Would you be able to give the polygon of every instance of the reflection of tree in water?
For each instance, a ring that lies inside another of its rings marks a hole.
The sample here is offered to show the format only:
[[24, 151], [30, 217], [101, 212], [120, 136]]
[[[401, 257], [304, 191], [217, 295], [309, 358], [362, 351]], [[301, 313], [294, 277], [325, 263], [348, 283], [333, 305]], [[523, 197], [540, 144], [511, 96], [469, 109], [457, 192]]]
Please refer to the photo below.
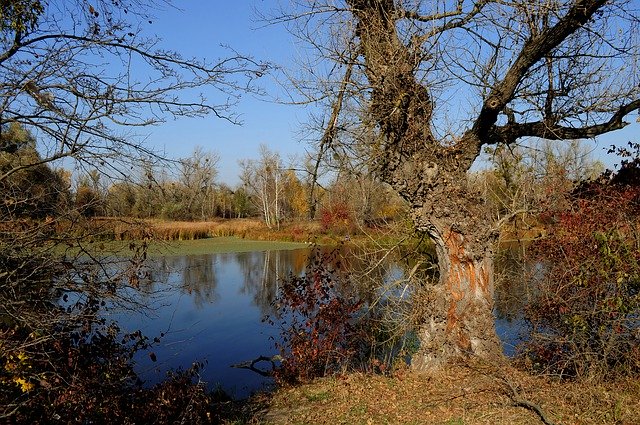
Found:
[[254, 304], [260, 308], [262, 315], [274, 314], [272, 303], [277, 293], [280, 281], [291, 274], [300, 275], [307, 263], [309, 252], [306, 248], [298, 250], [254, 252], [235, 253], [236, 259], [243, 274], [243, 281], [240, 290], [242, 294], [249, 294], [253, 296]]
[[[140, 279], [136, 294], [147, 306], [156, 296], [161, 302], [163, 292], [172, 292], [178, 290], [189, 295], [193, 298], [195, 306], [199, 309], [208, 303], [216, 302], [220, 297], [216, 290], [218, 282], [214, 266], [219, 260], [226, 261], [221, 255], [211, 254], [178, 256], [170, 256], [151, 259], [145, 263], [145, 279]], [[174, 276], [178, 278], [175, 286], [171, 284], [174, 280]]]
[[184, 265], [182, 273], [181, 290], [193, 297], [195, 306], [199, 309], [205, 304], [212, 303], [218, 300], [220, 297], [216, 290], [218, 283], [214, 267], [215, 262], [213, 254], [206, 254], [202, 255], [194, 255], [183, 257]]
[[[401, 283], [409, 270], [415, 266], [415, 260], [404, 257], [397, 252], [375, 251], [352, 246], [340, 246], [338, 247], [317, 247], [313, 249], [306, 249], [278, 251], [225, 253], [191, 256], [164, 257], [152, 260], [148, 267], [149, 277], [140, 289], [149, 294], [171, 289], [167, 283], [172, 282], [177, 276], [179, 289], [193, 297], [195, 305], [200, 308], [207, 303], [212, 303], [220, 300], [220, 295], [217, 291], [218, 279], [215, 268], [220, 266], [220, 270], [231, 270], [237, 267], [242, 276], [238, 286], [240, 293], [251, 296], [254, 304], [258, 307], [263, 315], [273, 315], [274, 311], [271, 305], [275, 298], [281, 281], [291, 275], [301, 276], [311, 261], [321, 259], [335, 275], [335, 283], [342, 296], [353, 297], [369, 305], [380, 304], [380, 297], [389, 297], [389, 288]], [[395, 292], [403, 292], [405, 288], [401, 288]]]
[[353, 297], [369, 304], [374, 302], [379, 294], [380, 287], [385, 283], [398, 278], [403, 273], [397, 262], [397, 255], [384, 255], [380, 253], [367, 253], [356, 247], [339, 246], [341, 247], [317, 247], [311, 250], [307, 249], [282, 251], [235, 253], [236, 259], [243, 274], [243, 283], [241, 289], [242, 294], [252, 294], [256, 305], [260, 308], [263, 314], [273, 315], [274, 311], [271, 305], [276, 296], [281, 281], [292, 275], [298, 276], [304, 273], [308, 264], [314, 261], [323, 261], [325, 267], [335, 275], [334, 283], [342, 296]]
[[526, 246], [521, 244], [515, 244], [512, 246], [504, 246], [498, 253], [496, 257], [496, 281], [495, 300], [494, 305], [495, 313], [498, 318], [510, 320], [522, 317], [523, 310], [531, 297], [531, 289], [528, 283], [532, 277], [531, 275], [532, 271], [530, 267], [525, 264], [523, 259]]
[[164, 289], [172, 273], [177, 270], [176, 266], [180, 257], [160, 257], [146, 260], [146, 271], [148, 278], [141, 283], [140, 288], [142, 291], [148, 294], [154, 293], [160, 289]]
[[[336, 282], [339, 286], [343, 296], [348, 295], [353, 296], [369, 305], [379, 303], [381, 298], [387, 298], [391, 292], [397, 292], [397, 286], [407, 286], [406, 277], [417, 263], [415, 256], [409, 257], [401, 255], [397, 248], [392, 249], [386, 248], [377, 250], [370, 247], [346, 246], [331, 249], [337, 250], [334, 255], [325, 256], [325, 260], [331, 263], [326, 265], [331, 267], [337, 275]], [[327, 254], [329, 250], [323, 249], [316, 255]]]

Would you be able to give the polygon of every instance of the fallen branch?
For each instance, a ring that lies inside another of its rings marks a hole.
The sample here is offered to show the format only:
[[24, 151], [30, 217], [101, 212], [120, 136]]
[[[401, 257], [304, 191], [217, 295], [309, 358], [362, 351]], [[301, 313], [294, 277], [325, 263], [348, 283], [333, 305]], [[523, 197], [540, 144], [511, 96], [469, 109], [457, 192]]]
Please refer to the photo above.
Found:
[[536, 414], [545, 425], [559, 425], [550, 419], [544, 410], [538, 405], [523, 397], [514, 384], [507, 378], [503, 369], [504, 365], [495, 364], [491, 365], [471, 364], [465, 363], [465, 366], [474, 371], [481, 373], [494, 379], [500, 380], [506, 384], [509, 390], [507, 395], [511, 399], [513, 407], [522, 407], [531, 411]]
[[[252, 360], [243, 362], [231, 365], [231, 367], [236, 368], [242, 368], [250, 370], [263, 376], [272, 376], [273, 371], [276, 367], [275, 362], [283, 360], [280, 355], [276, 355], [269, 357], [260, 355], [257, 359]], [[262, 370], [254, 366], [258, 363], [263, 361], [267, 361], [271, 363], [271, 370]]]
[[511, 392], [509, 395], [512, 400], [514, 406], [518, 407], [522, 407], [531, 411], [538, 415], [542, 422], [546, 425], [556, 425], [547, 415], [545, 411], [538, 405], [522, 397], [518, 390], [514, 386], [506, 377], [502, 376], [501, 378], [507, 385], [510, 388]]

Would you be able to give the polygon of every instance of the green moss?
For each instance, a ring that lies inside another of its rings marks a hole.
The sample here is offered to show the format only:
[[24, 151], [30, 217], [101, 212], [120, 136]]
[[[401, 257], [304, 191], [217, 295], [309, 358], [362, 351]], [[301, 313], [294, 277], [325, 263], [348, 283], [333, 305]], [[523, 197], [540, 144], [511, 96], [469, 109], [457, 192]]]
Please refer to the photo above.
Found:
[[275, 250], [285, 250], [305, 248], [309, 244], [277, 241], [261, 241], [247, 240], [235, 237], [216, 237], [212, 238], [166, 242], [155, 242], [150, 244], [149, 251], [149, 255], [194, 255], [212, 253], [245, 252]]

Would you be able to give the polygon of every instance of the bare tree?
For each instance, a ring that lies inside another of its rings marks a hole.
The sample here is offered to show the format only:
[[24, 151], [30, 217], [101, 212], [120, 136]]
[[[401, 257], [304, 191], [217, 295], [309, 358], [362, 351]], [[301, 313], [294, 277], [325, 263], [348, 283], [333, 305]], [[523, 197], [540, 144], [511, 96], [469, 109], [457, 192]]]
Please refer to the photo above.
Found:
[[637, 69], [640, 44], [638, 36], [640, 14], [634, 1], [578, 0], [355, 0], [333, 1], [298, 1], [278, 15], [275, 22], [285, 22], [321, 56], [337, 61], [349, 40], [356, 39], [357, 60], [351, 82], [366, 99], [362, 124], [372, 129], [372, 136], [366, 142], [373, 170], [409, 202], [414, 225], [433, 240], [438, 255], [439, 283], [435, 286], [419, 332], [422, 347], [412, 360], [416, 369], [436, 368], [450, 359], [468, 355], [494, 359], [502, 352], [493, 324], [493, 262], [499, 222], [486, 213], [480, 193], [468, 182], [468, 172], [485, 145], [511, 145], [524, 138], [537, 138], [555, 141], [595, 137], [627, 126], [623, 118], [640, 107], [640, 93]]
[[[127, 361], [125, 338], [99, 314], [106, 302], [144, 309], [125, 289], [140, 286], [146, 243], [131, 245], [131, 258], [124, 260], [87, 248], [87, 244], [108, 232], [102, 221], [86, 220], [72, 208], [66, 175], [51, 168], [54, 161], [64, 159], [87, 171], [95, 170], [113, 177], [130, 177], [139, 170], [140, 159], [148, 158], [144, 183], [156, 183], [152, 168], [161, 156], [147, 148], [137, 131], [171, 117], [212, 115], [236, 123], [232, 107], [241, 91], [251, 90], [253, 80], [265, 72], [266, 66], [229, 50], [229, 57], [212, 61], [182, 57], [179, 53], [162, 49], [159, 39], [144, 36], [153, 18], [149, 14], [155, 6], [172, 7], [165, 0], [7, 0], [0, 4], [0, 204], [0, 363], [8, 365], [10, 359], [21, 358], [29, 363], [24, 368], [4, 369], [0, 385], [0, 421], [38, 423], [57, 416], [61, 422], [98, 421], [119, 416], [86, 401], [96, 389], [109, 409], [120, 404], [105, 395], [112, 387], [116, 396], [131, 394], [131, 364]], [[97, 205], [92, 196], [86, 196], [82, 206]], [[102, 353], [100, 339], [112, 348]]]
[[[162, 49], [159, 39], [145, 36], [153, 19], [149, 14], [155, 2], [99, 0], [90, 4], [81, 0], [65, 1], [15, 0], [3, 3], [0, 29], [0, 130], [10, 123], [19, 123], [37, 138], [44, 163], [69, 157], [82, 162], [89, 162], [115, 174], [126, 175], [127, 171], [118, 165], [152, 154], [142, 143], [134, 129], [160, 123], [170, 116], [203, 116], [209, 114], [234, 122], [238, 120], [231, 108], [241, 92], [251, 89], [253, 80], [261, 75], [268, 67], [229, 49], [229, 57], [212, 61], [182, 56], [179, 52]], [[18, 170], [11, 169], [3, 174], [0, 179]], [[221, 100], [206, 99], [205, 92]], [[164, 7], [172, 7], [170, 3], [162, 1]], [[8, 150], [11, 146], [0, 146], [0, 150]]]
[[214, 186], [217, 175], [217, 168], [220, 158], [218, 154], [213, 152], [206, 152], [200, 147], [196, 147], [190, 157], [182, 159], [179, 174], [179, 182], [181, 185], [183, 201], [183, 214], [187, 214], [189, 219], [206, 219], [212, 217], [215, 211]]
[[255, 205], [261, 212], [266, 225], [271, 228], [280, 224], [283, 203], [282, 196], [284, 188], [283, 180], [284, 181], [282, 161], [278, 153], [270, 151], [266, 145], [260, 145], [260, 158], [257, 160], [251, 160], [241, 161], [240, 165], [242, 169], [241, 178], [244, 186], [250, 194]]

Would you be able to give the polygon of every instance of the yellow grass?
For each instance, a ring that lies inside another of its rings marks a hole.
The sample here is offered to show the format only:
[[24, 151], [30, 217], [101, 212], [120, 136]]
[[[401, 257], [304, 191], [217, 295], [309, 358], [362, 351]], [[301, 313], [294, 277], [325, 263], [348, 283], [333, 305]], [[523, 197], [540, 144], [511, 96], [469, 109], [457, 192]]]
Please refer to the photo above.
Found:
[[330, 235], [323, 235], [320, 224], [316, 222], [307, 222], [287, 223], [278, 229], [274, 228], [269, 229], [260, 219], [221, 219], [210, 221], [193, 222], [183, 221], [168, 221], [153, 219], [140, 220], [130, 219], [94, 218], [92, 225], [96, 234], [100, 232], [105, 236], [101, 239], [126, 240], [139, 240], [148, 238], [166, 241], [180, 241], [193, 240], [216, 237], [236, 237], [246, 239], [269, 241], [314, 242], [322, 244], [335, 242]]
[[221, 237], [234, 236], [244, 238], [249, 231], [264, 228], [264, 224], [260, 221], [255, 219], [235, 219], [231, 220], [221, 220], [201, 222], [167, 221], [152, 221], [148, 222], [155, 237], [162, 240], [192, 240], [213, 237]]
[[193, 240], [216, 237], [224, 237], [233, 236], [245, 238], [249, 232], [259, 230], [265, 227], [261, 221], [254, 219], [241, 219], [208, 221], [204, 222], [166, 221], [150, 219], [146, 220], [95, 218], [92, 225], [99, 229], [111, 239], [118, 240], [139, 240], [148, 238], [167, 241], [176, 241]]
[[261, 400], [257, 397], [253, 402], [261, 406], [246, 423], [283, 424], [380, 424], [519, 425], [542, 424], [539, 414], [525, 407], [523, 401], [536, 405], [549, 421], [559, 425], [640, 424], [640, 381], [629, 379], [604, 384], [594, 383], [559, 382], [548, 378], [531, 376], [508, 365], [471, 366], [455, 365], [439, 374], [425, 375], [402, 370], [389, 377], [376, 375], [350, 374], [340, 377], [320, 379], [312, 383], [281, 389]]

